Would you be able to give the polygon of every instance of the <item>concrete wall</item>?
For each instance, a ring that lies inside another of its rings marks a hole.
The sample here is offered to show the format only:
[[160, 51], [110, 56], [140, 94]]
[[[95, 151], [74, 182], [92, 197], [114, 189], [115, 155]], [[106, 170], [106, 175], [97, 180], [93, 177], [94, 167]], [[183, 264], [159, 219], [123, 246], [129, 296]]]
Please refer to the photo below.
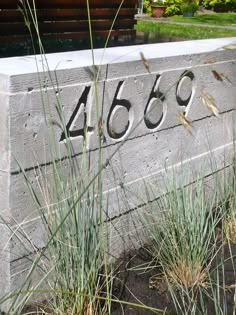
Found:
[[[108, 205], [108, 214], [111, 219], [111, 250], [118, 256], [122, 249], [117, 231], [122, 230], [128, 235], [133, 234], [135, 217], [140, 211], [145, 200], [143, 179], [161, 188], [164, 168], [175, 166], [182, 173], [186, 164], [186, 175], [189, 168], [201, 171], [210, 180], [212, 169], [208, 159], [214, 155], [217, 169], [221, 169], [229, 163], [232, 152], [233, 117], [236, 103], [236, 56], [235, 49], [223, 48], [236, 40], [235, 38], [207, 40], [111, 48], [104, 50], [95, 50], [95, 63], [100, 66], [97, 96], [104, 138], [104, 161], [115, 151], [123, 139], [127, 140], [106, 169], [104, 175], [104, 200]], [[66, 141], [62, 132], [58, 126], [57, 101], [60, 100], [74, 149], [74, 159], [79, 160], [82, 152], [83, 132], [84, 125], [88, 125], [87, 143], [92, 169], [96, 168], [97, 160], [99, 128], [97, 122], [93, 80], [92, 56], [91, 51], [78, 51], [68, 53], [50, 54], [45, 58], [31, 56], [25, 57], [0, 59], [0, 213], [2, 218], [0, 228], [1, 235], [0, 250], [0, 296], [6, 292], [17, 287], [22, 271], [34, 249], [43, 247], [42, 229], [38, 219], [38, 215], [18, 163], [23, 167], [33, 187], [39, 192], [38, 180], [39, 170], [49, 178], [52, 171], [52, 159], [59, 159], [67, 166], [66, 149]], [[201, 98], [204, 91], [213, 97], [220, 113], [218, 117], [214, 116], [211, 110], [204, 105]], [[23, 247], [16, 235], [10, 237], [15, 228], [24, 232], [30, 240]], [[181, 111], [192, 121], [190, 129], [186, 129], [177, 117]], [[53, 130], [59, 150], [52, 158], [50, 151], [50, 141]], [[140, 51], [148, 61], [149, 70], [141, 59]], [[185, 176], [186, 183], [195, 179]], [[158, 198], [158, 192], [150, 198]], [[127, 247], [133, 242], [127, 241]], [[148, 111], [146, 118], [142, 119]]]

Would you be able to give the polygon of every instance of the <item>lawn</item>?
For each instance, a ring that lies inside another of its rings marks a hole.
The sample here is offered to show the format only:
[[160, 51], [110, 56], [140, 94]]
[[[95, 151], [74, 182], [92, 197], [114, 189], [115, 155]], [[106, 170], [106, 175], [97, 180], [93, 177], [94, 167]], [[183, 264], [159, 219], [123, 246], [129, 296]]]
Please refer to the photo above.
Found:
[[189, 17], [177, 16], [170, 17], [170, 20], [175, 22], [190, 23], [199, 23], [215, 25], [221, 25], [236, 26], [236, 13], [214, 13], [212, 14], [203, 14], [197, 15], [193, 17]]
[[213, 27], [212, 28], [206, 27], [200, 27], [184, 25], [179, 25], [163, 23], [159, 23], [151, 21], [143, 21], [139, 20], [136, 26], [136, 30], [139, 32], [150, 33], [154, 33], [158, 34], [158, 37], [167, 37], [165, 36], [186, 39], [202, 39], [213, 38], [228, 37], [232, 37], [236, 36], [236, 30], [224, 29]]

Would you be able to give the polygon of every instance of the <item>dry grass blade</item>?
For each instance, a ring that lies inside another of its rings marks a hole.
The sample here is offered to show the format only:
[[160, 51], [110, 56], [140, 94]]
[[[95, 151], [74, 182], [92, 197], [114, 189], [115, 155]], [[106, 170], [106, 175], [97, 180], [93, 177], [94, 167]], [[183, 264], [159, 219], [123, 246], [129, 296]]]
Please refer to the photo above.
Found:
[[212, 71], [212, 72], [216, 80], [223, 82], [225, 80], [226, 80], [230, 83], [232, 83], [230, 79], [225, 75], [222, 73], [217, 72], [219, 71], [213, 70]]
[[205, 106], [216, 116], [218, 117], [219, 115], [219, 109], [217, 107], [216, 102], [213, 96], [209, 95], [205, 90], [201, 90], [201, 94], [200, 98]]
[[151, 73], [148, 60], [147, 60], [142, 52], [140, 52], [140, 56], [145, 68], [148, 72], [149, 73]]
[[235, 215], [231, 214], [231, 216], [230, 214], [226, 220], [225, 219], [224, 226], [224, 231], [226, 239], [230, 241], [235, 244], [236, 244], [236, 219]]
[[234, 42], [228, 45], [223, 46], [222, 48], [227, 49], [231, 49], [229, 50], [234, 49], [236, 49], [236, 42]]
[[216, 70], [212, 70], [212, 72], [216, 80], [223, 82], [223, 79], [222, 74], [217, 72]]
[[212, 59], [208, 59], [203, 63], [206, 64], [212, 64], [217, 62], [218, 61], [214, 58], [210, 58]]
[[179, 112], [177, 116], [177, 118], [182, 124], [186, 129], [190, 129], [191, 127], [191, 125], [192, 121], [188, 118], [187, 118], [183, 112]]
[[201, 287], [206, 287], [207, 279], [207, 274], [205, 269], [201, 262], [196, 261], [194, 265], [189, 264], [189, 262], [183, 259], [184, 260], [177, 261], [175, 265], [172, 266], [167, 272], [167, 276], [172, 282], [177, 284], [178, 283], [182, 285], [183, 287], [188, 288], [192, 288], [196, 286]]

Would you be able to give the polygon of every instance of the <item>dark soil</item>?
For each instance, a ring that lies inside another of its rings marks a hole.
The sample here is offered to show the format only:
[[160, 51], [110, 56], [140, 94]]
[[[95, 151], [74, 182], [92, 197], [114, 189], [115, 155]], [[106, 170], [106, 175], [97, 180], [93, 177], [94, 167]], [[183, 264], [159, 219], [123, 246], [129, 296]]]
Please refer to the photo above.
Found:
[[[163, 310], [166, 308], [173, 308], [168, 292], [166, 284], [164, 282], [160, 284], [159, 288], [150, 288], [149, 282], [150, 278], [160, 273], [160, 269], [158, 267], [149, 269], [145, 271], [145, 264], [147, 267], [151, 264], [152, 258], [145, 249], [140, 249], [136, 254], [130, 255], [123, 260], [123, 264], [124, 268], [118, 277], [123, 281], [124, 286], [122, 287], [123, 291], [121, 295], [118, 295], [119, 300], [137, 304], [143, 304], [154, 308], [158, 308]], [[122, 304], [113, 304], [114, 308], [111, 315], [118, 315], [122, 314], [129, 315], [143, 315], [154, 314], [154, 312], [149, 310], [143, 310], [145, 309]], [[142, 269], [144, 270], [137, 270]]]
[[[166, 314], [180, 315], [184, 314], [181, 312], [177, 312], [174, 307], [170, 294], [168, 290], [168, 286], [164, 279], [158, 282], [156, 286], [150, 285], [150, 278], [160, 273], [160, 269], [155, 268], [148, 272], [137, 270], [139, 266], [146, 264], [151, 261], [151, 257], [143, 250], [141, 250], [132, 257], [126, 257], [126, 263], [122, 265], [127, 267], [120, 275], [121, 279], [123, 278], [124, 284], [122, 294], [118, 298], [124, 301], [137, 304], [143, 304], [154, 308], [158, 308], [162, 310], [167, 310]], [[199, 314], [203, 314], [216, 315], [220, 314], [225, 315], [233, 315], [233, 304], [236, 278], [235, 277], [234, 267], [236, 267], [236, 257], [231, 258], [230, 250], [234, 257], [236, 254], [236, 245], [231, 245], [231, 250], [226, 244], [223, 248], [219, 249], [218, 253], [213, 264], [212, 269], [219, 265], [223, 256], [224, 258], [224, 273], [219, 266], [219, 275], [221, 284], [223, 287], [219, 291], [222, 296], [221, 300], [225, 299], [227, 302], [227, 307], [222, 314], [219, 309], [215, 309], [211, 302], [212, 292], [209, 287], [207, 290], [209, 297], [207, 298], [205, 294], [203, 298], [207, 307], [207, 313], [199, 312]], [[126, 305], [118, 304], [113, 306], [112, 315], [118, 315], [122, 314], [129, 315], [145, 315], [154, 314], [153, 311]], [[225, 287], [222, 283], [223, 275], [225, 278]], [[223, 298], [223, 291], [226, 292]], [[214, 273], [212, 270], [212, 274], [214, 278]]]

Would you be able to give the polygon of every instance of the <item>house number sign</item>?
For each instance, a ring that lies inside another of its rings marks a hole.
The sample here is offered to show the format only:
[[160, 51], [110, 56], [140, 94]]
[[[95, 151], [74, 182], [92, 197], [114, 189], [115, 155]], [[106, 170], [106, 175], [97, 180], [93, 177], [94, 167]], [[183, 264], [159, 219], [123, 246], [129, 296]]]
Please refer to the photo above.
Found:
[[[106, 128], [109, 137], [114, 140], [120, 140], [128, 133], [132, 126], [132, 122], [131, 115], [132, 105], [129, 100], [122, 98], [122, 93], [125, 81], [120, 80], [114, 94], [113, 100], [104, 124], [102, 128]], [[80, 136], [85, 137], [85, 132], [89, 133], [93, 132], [95, 127], [89, 124], [87, 113], [88, 99], [91, 92], [91, 86], [86, 86], [83, 91], [74, 111], [73, 112], [66, 126], [66, 131], [69, 138], [72, 139]], [[154, 84], [144, 107], [144, 111], [143, 113], [145, 126], [150, 130], [157, 129], [162, 123], [164, 119], [164, 107], [165, 95], [159, 88], [161, 79], [161, 75], [157, 75]], [[184, 113], [188, 111], [192, 94], [192, 83], [194, 76], [192, 72], [186, 70], [180, 77], [176, 85], [176, 92], [175, 92], [177, 104], [181, 107]], [[60, 142], [64, 141], [66, 138], [65, 132], [63, 132], [60, 137]], [[80, 122], [79, 124], [78, 121], [82, 122], [82, 128]], [[76, 127], [80, 125], [80, 128]]]

